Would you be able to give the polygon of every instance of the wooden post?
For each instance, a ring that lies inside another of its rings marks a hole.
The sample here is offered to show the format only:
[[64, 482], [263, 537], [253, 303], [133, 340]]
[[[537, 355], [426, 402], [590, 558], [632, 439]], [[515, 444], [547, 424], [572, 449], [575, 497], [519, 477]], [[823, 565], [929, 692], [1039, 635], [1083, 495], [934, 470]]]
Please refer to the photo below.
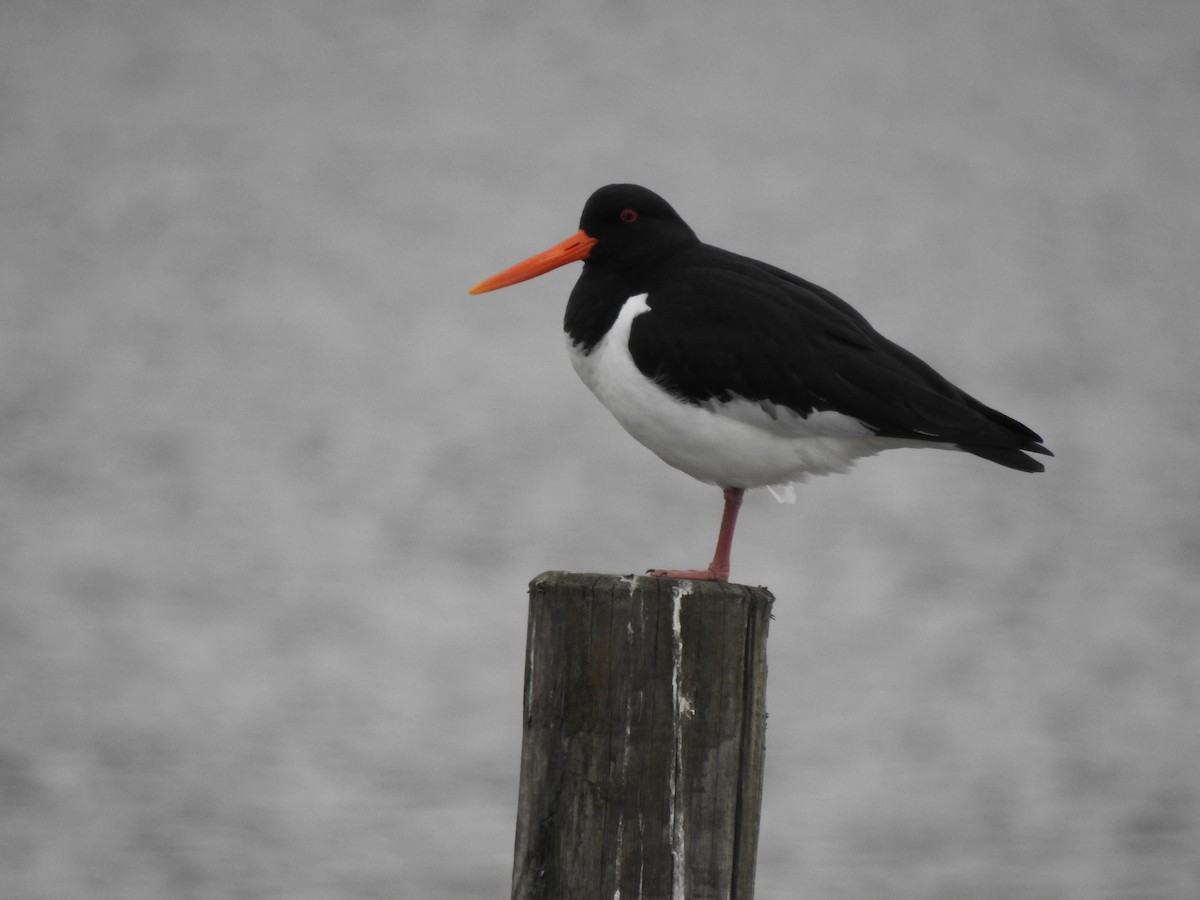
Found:
[[740, 585], [640, 577], [550, 572], [531, 581], [525, 677], [524, 726], [512, 897], [516, 900], [678, 900], [698, 898], [752, 899], [762, 791], [765, 728], [766, 638], [773, 596], [765, 589]]

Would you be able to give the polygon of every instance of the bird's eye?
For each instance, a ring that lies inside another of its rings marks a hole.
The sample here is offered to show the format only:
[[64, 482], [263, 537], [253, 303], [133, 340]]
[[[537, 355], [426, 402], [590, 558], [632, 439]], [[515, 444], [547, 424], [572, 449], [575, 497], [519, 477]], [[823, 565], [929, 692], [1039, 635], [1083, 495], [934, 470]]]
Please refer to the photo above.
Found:
[[638, 215], [637, 211], [631, 208], [626, 208], [620, 213], [619, 218], [626, 223], [631, 223], [638, 219]]

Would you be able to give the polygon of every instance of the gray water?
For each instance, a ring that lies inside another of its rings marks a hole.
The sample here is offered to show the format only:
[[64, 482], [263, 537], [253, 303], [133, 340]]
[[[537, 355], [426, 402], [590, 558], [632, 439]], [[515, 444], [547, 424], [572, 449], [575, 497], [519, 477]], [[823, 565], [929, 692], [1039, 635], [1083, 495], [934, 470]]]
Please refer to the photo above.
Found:
[[758, 870], [759, 898], [1194, 898], [1200, 895], [1200, 449], [1200, 252], [1200, 7], [1192, 2], [581, 3], [17, 2], [0, 5], [0, 896], [7, 898], [493, 898], [507, 896], [517, 783], [526, 582], [545, 569], [622, 572], [708, 561], [721, 495], [666, 467], [625, 435], [570, 372], [559, 329], [571, 268], [491, 296], [467, 298], [471, 283], [572, 233], [586, 195], [604, 182], [634, 180], [663, 193], [706, 240], [782, 265], [833, 289], [963, 387], [1040, 431], [1057, 454], [1045, 476], [1025, 476], [962, 454], [898, 451], [803, 487], [795, 508], [750, 494], [734, 550], [734, 579], [772, 587], [767, 790]]

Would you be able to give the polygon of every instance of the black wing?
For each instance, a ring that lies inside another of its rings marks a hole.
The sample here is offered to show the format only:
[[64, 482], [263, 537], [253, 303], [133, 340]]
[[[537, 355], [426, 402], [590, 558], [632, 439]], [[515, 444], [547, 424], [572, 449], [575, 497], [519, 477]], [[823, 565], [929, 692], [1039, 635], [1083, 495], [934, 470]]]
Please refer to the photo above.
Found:
[[1051, 455], [1037, 434], [1019, 422], [975, 400], [908, 351], [879, 334], [862, 315], [829, 291], [767, 264], [701, 244], [689, 250], [648, 287], [650, 311], [634, 319], [628, 345], [638, 370], [687, 402], [724, 401], [737, 397], [788, 407], [805, 416], [816, 410], [831, 410], [856, 418], [880, 436], [953, 444], [976, 455], [1022, 471], [1042, 471], [1044, 466], [1021, 451]]

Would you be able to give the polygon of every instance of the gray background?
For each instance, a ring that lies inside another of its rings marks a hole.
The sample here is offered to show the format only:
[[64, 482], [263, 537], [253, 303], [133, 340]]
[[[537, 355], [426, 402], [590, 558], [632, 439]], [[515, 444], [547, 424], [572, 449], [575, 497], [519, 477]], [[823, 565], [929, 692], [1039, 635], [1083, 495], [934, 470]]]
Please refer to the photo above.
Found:
[[626, 436], [570, 372], [559, 329], [573, 268], [491, 296], [467, 298], [471, 283], [572, 233], [589, 191], [609, 181], [634, 180], [663, 193], [706, 240], [771, 261], [829, 286], [964, 387], [1041, 431], [1058, 455], [1044, 476], [1024, 476], [964, 455], [899, 451], [804, 487], [794, 508], [755, 491], [743, 510], [733, 577], [776, 591], [759, 898], [1187, 898], [1200, 897], [1200, 453], [1199, 352], [1200, 6], [1193, 2], [584, 3], [24, 2], [0, 4], [0, 895], [6, 898], [490, 898], [507, 896], [515, 806], [526, 582], [546, 568], [623, 572], [707, 561], [721, 495], [668, 468]]

